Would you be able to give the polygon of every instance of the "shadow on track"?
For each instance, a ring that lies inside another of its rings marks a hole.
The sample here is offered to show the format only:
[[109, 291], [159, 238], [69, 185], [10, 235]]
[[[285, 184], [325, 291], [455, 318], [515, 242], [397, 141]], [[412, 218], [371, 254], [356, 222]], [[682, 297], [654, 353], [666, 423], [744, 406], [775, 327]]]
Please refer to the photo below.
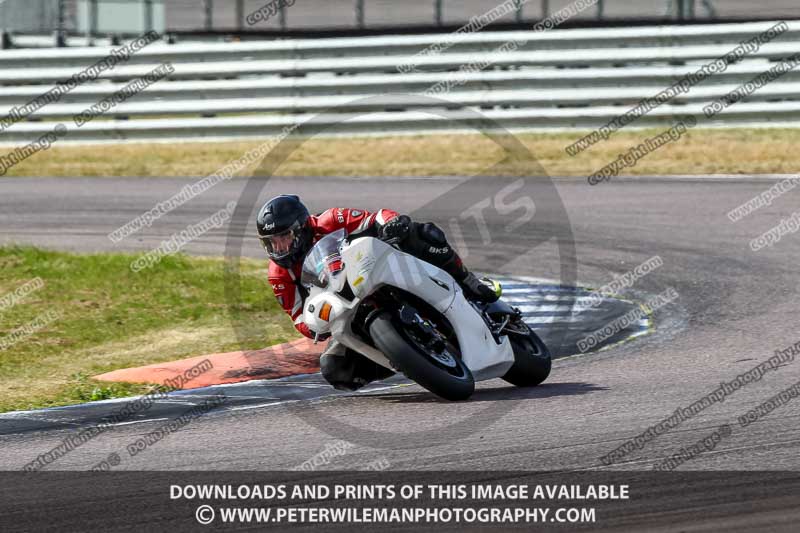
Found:
[[[510, 386], [477, 389], [467, 402], [469, 403], [480, 402], [506, 401], [510, 400], [515, 401], [530, 399], [541, 399], [553, 397], [589, 394], [595, 392], [609, 390], [605, 387], [585, 382], [567, 382], [565, 383], [546, 383], [532, 388], [521, 388], [509, 385]], [[409, 403], [454, 403], [442, 399], [428, 392], [421, 392], [409, 393], [398, 392], [394, 393], [365, 394], [364, 397], [376, 398], [390, 402], [402, 404]]]

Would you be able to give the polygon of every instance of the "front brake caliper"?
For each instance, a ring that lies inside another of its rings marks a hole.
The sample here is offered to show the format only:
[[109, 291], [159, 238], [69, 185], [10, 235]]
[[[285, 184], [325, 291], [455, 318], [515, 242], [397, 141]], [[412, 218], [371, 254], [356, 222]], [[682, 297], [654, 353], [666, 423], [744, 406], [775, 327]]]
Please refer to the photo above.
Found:
[[403, 305], [400, 310], [399, 315], [401, 321], [415, 332], [421, 342], [433, 350], [438, 353], [444, 350], [445, 346], [444, 340], [441, 337], [434, 326], [428, 321], [422, 318], [415, 309], [407, 305]]

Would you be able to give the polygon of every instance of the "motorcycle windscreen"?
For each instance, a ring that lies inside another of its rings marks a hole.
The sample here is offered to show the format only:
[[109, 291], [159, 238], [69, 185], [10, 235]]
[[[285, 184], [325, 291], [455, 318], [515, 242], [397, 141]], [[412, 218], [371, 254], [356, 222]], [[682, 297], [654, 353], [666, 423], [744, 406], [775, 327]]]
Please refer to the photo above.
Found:
[[308, 253], [303, 263], [300, 283], [306, 287], [315, 286], [323, 289], [328, 287], [332, 276], [339, 274], [343, 269], [343, 264], [340, 252], [340, 247], [346, 235], [345, 230], [340, 229], [325, 236], [316, 243]]

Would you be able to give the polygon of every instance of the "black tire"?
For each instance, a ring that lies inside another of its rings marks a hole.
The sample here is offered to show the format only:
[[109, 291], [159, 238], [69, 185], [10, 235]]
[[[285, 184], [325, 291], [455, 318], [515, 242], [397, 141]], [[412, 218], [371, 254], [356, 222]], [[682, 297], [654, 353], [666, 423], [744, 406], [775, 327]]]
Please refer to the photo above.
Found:
[[437, 361], [420, 347], [406, 329], [405, 324], [388, 312], [380, 315], [373, 320], [369, 327], [370, 334], [377, 348], [381, 350], [400, 372], [429, 391], [446, 400], [459, 401], [468, 399], [474, 391], [474, 380], [470, 371], [459, 357], [454, 357], [455, 365], [450, 368]]
[[521, 387], [530, 387], [538, 385], [545, 381], [550, 374], [552, 361], [550, 353], [547, 347], [536, 334], [526, 326], [529, 331], [529, 335], [508, 334], [513, 349], [515, 362], [502, 379], [514, 385]]

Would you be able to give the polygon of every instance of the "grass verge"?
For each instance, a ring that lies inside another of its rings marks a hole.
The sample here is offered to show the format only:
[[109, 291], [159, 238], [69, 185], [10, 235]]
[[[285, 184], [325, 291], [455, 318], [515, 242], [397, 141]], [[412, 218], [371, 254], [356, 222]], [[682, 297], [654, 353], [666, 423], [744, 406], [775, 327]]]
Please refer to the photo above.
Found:
[[[371, 176], [473, 175], [484, 171], [502, 158], [502, 150], [488, 138], [474, 134], [387, 137], [309, 139], [276, 171], [277, 176]], [[230, 160], [259, 145], [260, 141], [236, 142], [61, 146], [56, 145], [8, 170], [8, 176], [114, 176], [129, 177], [198, 176], [210, 174]], [[800, 140], [800, 129], [692, 129], [676, 141], [647, 155], [634, 166], [623, 170], [623, 175], [795, 173], [798, 166], [798, 158], [794, 149]], [[581, 137], [585, 132], [535, 134], [531, 133], [517, 135], [550, 176], [587, 176], [615, 159], [619, 154], [664, 130], [623, 130], [572, 158], [565, 153], [565, 147]], [[503, 175], [529, 175], [539, 173], [526, 164], [502, 168]]]
[[[296, 338], [297, 334], [278, 305], [266, 280], [265, 263], [244, 259], [241, 265], [241, 301], [233, 306], [236, 318], [232, 319], [224, 290], [224, 261], [220, 258], [197, 258], [180, 255], [166, 257], [152, 268], [135, 273], [128, 268], [135, 256], [124, 254], [77, 255], [26, 247], [0, 247], [0, 298], [9, 295], [26, 283], [39, 277], [44, 285], [13, 304], [9, 298], [0, 302], [0, 412], [69, 404], [149, 392], [154, 387], [140, 384], [111, 384], [90, 379], [93, 375], [117, 369], [173, 360], [211, 352], [258, 348]], [[14, 330], [35, 320], [47, 312], [56, 319], [37, 323], [41, 327], [7, 347], [2, 341]], [[242, 343], [233, 329], [232, 320], [241, 325]]]

